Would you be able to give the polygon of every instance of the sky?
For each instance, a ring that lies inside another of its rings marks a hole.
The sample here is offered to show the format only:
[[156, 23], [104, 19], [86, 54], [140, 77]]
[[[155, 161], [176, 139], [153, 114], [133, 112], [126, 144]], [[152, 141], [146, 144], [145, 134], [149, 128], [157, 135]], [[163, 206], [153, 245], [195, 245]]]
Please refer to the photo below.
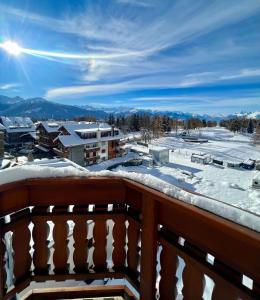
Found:
[[[41, 97], [60, 103], [78, 105], [90, 105], [96, 107], [113, 107], [124, 106], [149, 109], [179, 111], [195, 113], [226, 114], [243, 111], [260, 111], [260, 0], [99, 0], [0, 0], [0, 95], [19, 96], [26, 98]], [[18, 44], [21, 53], [15, 56], [8, 53], [3, 46], [8, 40]]]

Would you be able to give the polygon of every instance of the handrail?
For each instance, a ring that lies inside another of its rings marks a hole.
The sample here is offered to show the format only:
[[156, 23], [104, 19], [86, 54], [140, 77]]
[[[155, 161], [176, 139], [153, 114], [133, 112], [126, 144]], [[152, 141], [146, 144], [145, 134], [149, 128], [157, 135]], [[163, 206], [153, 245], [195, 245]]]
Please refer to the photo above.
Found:
[[[171, 299], [177, 292], [176, 284], [180, 279], [177, 275], [178, 263], [181, 257], [186, 265], [182, 274], [183, 287], [182, 292], [185, 299], [201, 299], [204, 291], [205, 276], [215, 283], [211, 299], [254, 299], [260, 296], [260, 234], [244, 227], [140, 184], [124, 178], [68, 178], [29, 179], [0, 186], [0, 234], [1, 238], [0, 255], [0, 300], [7, 299], [15, 293], [20, 291], [32, 281], [73, 279], [80, 280], [103, 278], [126, 278], [137, 290], [143, 300], [154, 299], [156, 292], [163, 300]], [[12, 245], [13, 253], [9, 254], [9, 261], [14, 258], [14, 288], [6, 291], [7, 244], [3, 244], [7, 232], [13, 232]], [[54, 250], [52, 267], [48, 265], [50, 250], [47, 244], [47, 225], [49, 221], [54, 223], [53, 236]], [[71, 229], [74, 240], [74, 254], [67, 254], [68, 233], [66, 228], [68, 220], [74, 224]], [[245, 287], [242, 283], [243, 274], [254, 280], [252, 289]], [[30, 232], [28, 228], [30, 224], [34, 225], [32, 232], [34, 255], [30, 256]], [[89, 226], [86, 222], [91, 220], [94, 224], [92, 237], [88, 236]], [[208, 253], [215, 257], [214, 264], [207, 261]], [[11, 213], [11, 221], [6, 223], [2, 218]], [[107, 242], [113, 250], [110, 254], [106, 252]], [[95, 204], [94, 211], [89, 211], [89, 205]], [[114, 268], [108, 268], [107, 257]], [[108, 210], [109, 204], [113, 204], [113, 210]], [[74, 205], [73, 210], [68, 210], [69, 205]], [[47, 209], [54, 204], [52, 212]], [[185, 243], [180, 243], [181, 238], [185, 238]], [[68, 258], [70, 266], [73, 270], [67, 267]], [[34, 269], [30, 268], [33, 261]], [[33, 205], [33, 210], [27, 209]], [[111, 225], [107, 220], [112, 220]], [[160, 270], [157, 275], [158, 265]]]

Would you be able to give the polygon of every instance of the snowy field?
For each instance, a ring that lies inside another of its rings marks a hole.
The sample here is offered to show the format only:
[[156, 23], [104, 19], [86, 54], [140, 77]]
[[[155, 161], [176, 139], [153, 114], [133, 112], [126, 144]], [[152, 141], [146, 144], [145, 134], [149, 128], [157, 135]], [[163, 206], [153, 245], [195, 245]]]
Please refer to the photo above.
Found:
[[200, 143], [188, 143], [177, 137], [166, 137], [155, 140], [152, 143], [159, 146], [167, 147], [170, 151], [170, 163], [159, 167], [147, 167], [143, 166], [131, 167], [118, 167], [115, 171], [127, 171], [148, 174], [152, 175], [176, 186], [214, 198], [260, 215], [260, 192], [251, 187], [253, 178], [258, 171], [246, 170], [241, 168], [235, 169], [214, 165], [213, 164], [205, 165], [191, 162], [190, 158], [192, 153], [205, 153], [218, 158], [224, 160], [224, 163], [228, 161], [241, 161], [249, 159], [260, 159], [260, 148], [255, 146], [251, 142], [251, 137], [247, 135], [235, 134], [223, 128], [218, 127], [214, 128], [207, 128], [192, 132], [192, 135], [198, 135], [199, 137], [209, 139], [208, 143], [198, 144]]

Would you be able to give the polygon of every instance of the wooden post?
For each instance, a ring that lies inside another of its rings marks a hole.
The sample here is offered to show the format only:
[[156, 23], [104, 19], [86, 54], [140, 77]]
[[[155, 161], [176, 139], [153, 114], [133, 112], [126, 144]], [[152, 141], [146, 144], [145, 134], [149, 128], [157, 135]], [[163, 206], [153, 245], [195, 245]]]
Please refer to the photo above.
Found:
[[0, 219], [0, 300], [1, 300], [4, 298], [5, 280], [6, 280], [4, 266], [4, 254], [5, 250], [3, 241], [4, 237], [3, 230], [3, 226], [4, 220], [2, 219]]
[[142, 203], [142, 222], [141, 245], [141, 268], [140, 277], [140, 300], [150, 300], [155, 299], [155, 292], [156, 270], [156, 265], [157, 243], [157, 220], [156, 201], [147, 194], [143, 194]]

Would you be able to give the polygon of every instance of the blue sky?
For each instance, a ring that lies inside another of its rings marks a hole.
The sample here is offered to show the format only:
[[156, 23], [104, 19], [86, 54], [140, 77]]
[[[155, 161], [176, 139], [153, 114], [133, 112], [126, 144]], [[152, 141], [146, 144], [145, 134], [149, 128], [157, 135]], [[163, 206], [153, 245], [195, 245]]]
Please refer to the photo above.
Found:
[[68, 104], [100, 106], [122, 106], [214, 114], [226, 114], [239, 111], [255, 111], [260, 109], [260, 0], [178, 0], [90, 0], [86, 1], [74, 0], [0, 0], [0, 45], [9, 40], [14, 41], [26, 50], [18, 56], [12, 56], [0, 47], [0, 94], [11, 96], [18, 95], [27, 98], [40, 96], [52, 101]]

